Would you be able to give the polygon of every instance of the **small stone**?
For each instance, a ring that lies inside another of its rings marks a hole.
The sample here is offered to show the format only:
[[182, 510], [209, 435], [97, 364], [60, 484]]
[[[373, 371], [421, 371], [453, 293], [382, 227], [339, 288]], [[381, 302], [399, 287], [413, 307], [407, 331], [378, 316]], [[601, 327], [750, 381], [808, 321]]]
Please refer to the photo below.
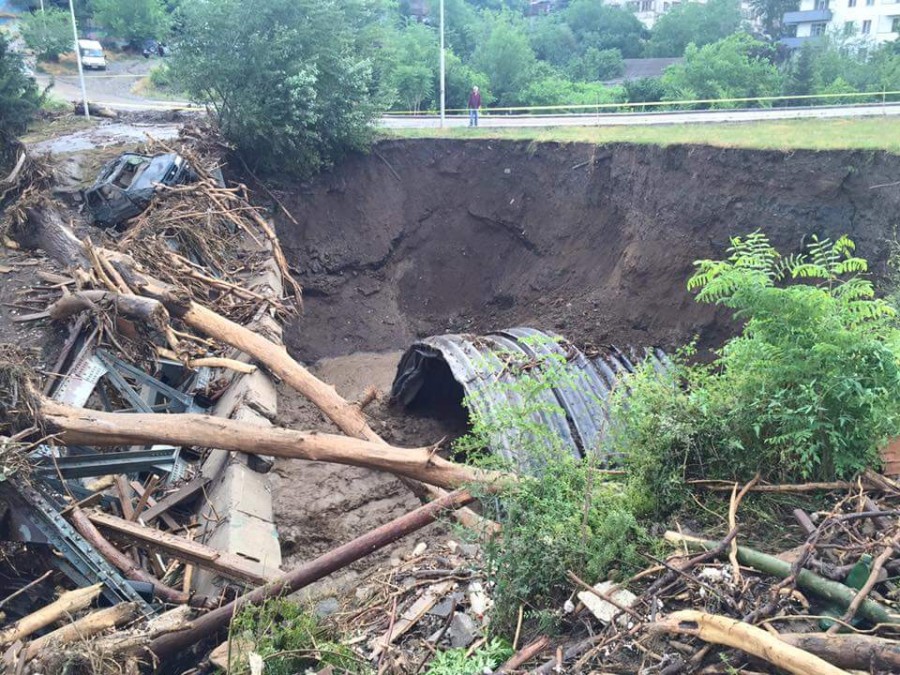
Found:
[[459, 547], [460, 552], [465, 556], [470, 557], [474, 557], [478, 555], [479, 549], [476, 544], [461, 544]]
[[336, 598], [330, 597], [324, 599], [317, 603], [314, 610], [315, 614], [318, 618], [324, 618], [336, 613], [340, 610], [340, 604]]
[[456, 553], [459, 548], [459, 544], [456, 541], [452, 540], [448, 540], [446, 544], [447, 547], [451, 553]]
[[467, 647], [473, 643], [477, 634], [477, 627], [473, 619], [465, 613], [455, 612], [448, 631], [452, 648], [460, 648]]
[[410, 555], [411, 558], [416, 558], [424, 554], [427, 548], [427, 543], [423, 542], [419, 542], [414, 548]]
[[569, 599], [567, 599], [564, 604], [563, 611], [567, 614], [574, 612], [575, 606], [573, 602]]
[[474, 582], [469, 585], [468, 592], [469, 602], [471, 611], [480, 619], [483, 619], [490, 608], [494, 603], [486, 594], [480, 582]]

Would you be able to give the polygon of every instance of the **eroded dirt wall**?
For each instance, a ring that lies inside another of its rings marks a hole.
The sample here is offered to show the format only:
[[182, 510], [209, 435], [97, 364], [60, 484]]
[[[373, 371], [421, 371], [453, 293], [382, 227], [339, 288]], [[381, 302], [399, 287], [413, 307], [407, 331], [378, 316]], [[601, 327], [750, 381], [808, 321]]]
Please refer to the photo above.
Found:
[[900, 180], [900, 157], [881, 152], [776, 152], [689, 146], [672, 147], [536, 143], [505, 141], [405, 140], [380, 142], [369, 155], [352, 157], [309, 184], [297, 185], [285, 203], [301, 225], [295, 226], [283, 217], [278, 224], [281, 241], [306, 290], [306, 311], [284, 335], [291, 351], [306, 360], [358, 351], [403, 348], [414, 336], [447, 331], [480, 331], [522, 323], [554, 330], [581, 342], [675, 346], [698, 334], [703, 345], [715, 344], [729, 328], [728, 315], [694, 303], [684, 286], [695, 259], [723, 255], [729, 236], [764, 229], [780, 247], [799, 248], [805, 235], [850, 234], [879, 275], [884, 273], [889, 244], [900, 218], [900, 186], [874, 187]]

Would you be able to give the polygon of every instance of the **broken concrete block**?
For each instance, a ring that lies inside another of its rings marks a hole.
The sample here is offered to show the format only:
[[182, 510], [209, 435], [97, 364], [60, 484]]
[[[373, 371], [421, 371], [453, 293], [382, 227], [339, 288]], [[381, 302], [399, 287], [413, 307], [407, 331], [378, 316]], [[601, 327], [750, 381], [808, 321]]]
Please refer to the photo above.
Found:
[[456, 612], [453, 617], [448, 631], [451, 645], [454, 648], [468, 647], [475, 641], [478, 631], [475, 621], [467, 614], [460, 612]]
[[259, 518], [270, 522], [274, 519], [270, 487], [264, 475], [253, 471], [241, 461], [230, 461], [214, 484], [207, 489], [208, 504], [204, 511], [211, 510], [215, 517], [222, 518], [238, 512]]
[[[235, 412], [232, 417], [235, 421], [243, 422], [249, 425], [271, 427], [273, 426], [271, 422], [246, 404], [242, 404]], [[252, 470], [263, 474], [267, 473], [273, 468], [275, 459], [272, 455], [259, 455], [253, 454], [235, 453], [237, 456], [246, 458], [246, 464]]]
[[267, 374], [260, 370], [256, 370], [255, 372], [245, 375], [234, 382], [216, 404], [213, 414], [218, 417], [232, 418], [237, 410], [242, 405], [246, 405], [255, 410], [268, 419], [274, 419], [277, 414], [277, 393], [274, 384]]
[[[605, 624], [611, 623], [612, 619], [620, 610], [613, 605], [592, 592], [585, 590], [577, 594], [578, 598], [596, 618]], [[595, 585], [594, 589], [603, 594], [607, 595], [620, 605], [629, 608], [633, 606], [637, 600], [637, 596], [625, 589], [616, 589], [611, 591], [615, 585], [612, 581], [604, 581]]]

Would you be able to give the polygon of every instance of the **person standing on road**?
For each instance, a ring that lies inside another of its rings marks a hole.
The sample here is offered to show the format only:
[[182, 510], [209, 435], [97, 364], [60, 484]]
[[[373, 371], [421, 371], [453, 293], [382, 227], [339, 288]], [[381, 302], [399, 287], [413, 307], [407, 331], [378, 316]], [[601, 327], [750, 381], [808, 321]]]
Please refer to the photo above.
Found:
[[469, 122], [469, 127], [478, 127], [478, 122], [479, 110], [481, 106], [481, 96], [479, 92], [479, 88], [474, 85], [468, 100]]

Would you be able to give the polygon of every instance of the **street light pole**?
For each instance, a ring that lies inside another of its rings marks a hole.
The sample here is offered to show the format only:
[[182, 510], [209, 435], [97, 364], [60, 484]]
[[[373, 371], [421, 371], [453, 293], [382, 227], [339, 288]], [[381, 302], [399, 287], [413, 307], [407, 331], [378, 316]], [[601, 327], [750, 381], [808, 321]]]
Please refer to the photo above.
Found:
[[440, 127], [443, 129], [445, 121], [445, 48], [444, 25], [444, 0], [440, 0]]
[[78, 33], [74, 9], [73, 0], [69, 0], [69, 4], [74, 38], [74, 44], [77, 66], [80, 82], [84, 111], [84, 115], [87, 120], [90, 120], [83, 69], [78, 38]]

